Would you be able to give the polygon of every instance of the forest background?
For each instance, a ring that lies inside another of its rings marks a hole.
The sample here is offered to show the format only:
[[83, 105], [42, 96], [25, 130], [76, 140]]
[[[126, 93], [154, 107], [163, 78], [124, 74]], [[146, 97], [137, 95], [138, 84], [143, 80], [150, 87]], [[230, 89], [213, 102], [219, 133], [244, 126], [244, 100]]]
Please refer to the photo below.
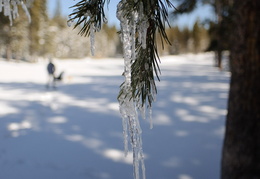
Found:
[[[56, 1], [57, 3], [54, 12], [48, 13], [47, 4], [47, 0], [40, 1], [34, 1], [32, 5], [34, 7], [29, 9], [32, 19], [31, 23], [28, 22], [27, 17], [23, 10], [19, 8], [19, 18], [14, 20], [12, 27], [8, 18], [1, 13], [0, 16], [0, 26], [4, 28], [0, 28], [0, 56], [8, 60], [13, 59], [33, 62], [38, 60], [40, 57], [49, 58], [81, 58], [92, 55], [91, 54], [89, 37], [83, 38], [79, 35], [78, 36], [79, 29], [74, 29], [67, 24], [68, 17], [63, 14], [60, 0]], [[171, 45], [160, 46], [161, 43], [158, 43], [159, 47], [159, 53], [162, 55], [172, 55], [184, 53], [197, 53], [212, 50], [210, 45], [214, 35], [212, 35], [212, 22], [201, 22], [198, 18], [192, 27], [185, 26], [181, 28], [174, 24], [171, 28], [167, 27], [166, 31], [168, 35]], [[95, 58], [122, 56], [122, 45], [117, 33], [119, 30], [116, 25], [104, 24], [102, 30], [96, 34], [95, 44], [96, 48], [95, 53]], [[160, 38], [158, 35], [158, 42], [160, 42]]]

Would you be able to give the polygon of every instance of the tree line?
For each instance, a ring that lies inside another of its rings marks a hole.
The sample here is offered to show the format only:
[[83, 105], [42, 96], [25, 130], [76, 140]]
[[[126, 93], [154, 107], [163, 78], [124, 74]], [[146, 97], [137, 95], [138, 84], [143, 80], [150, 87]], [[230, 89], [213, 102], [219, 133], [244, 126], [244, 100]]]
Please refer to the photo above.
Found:
[[[67, 24], [68, 18], [63, 16], [62, 15], [59, 0], [52, 18], [48, 16], [46, 5], [46, 0], [39, 1], [33, 1], [30, 9], [31, 23], [28, 22], [25, 12], [19, 6], [19, 18], [15, 19], [12, 26], [10, 26], [9, 18], [0, 13], [0, 56], [9, 60], [11, 59], [29, 61], [36, 61], [39, 57], [74, 58], [82, 58], [87, 56], [91, 56], [90, 40], [89, 37], [82, 38], [78, 33], [80, 29], [74, 29]], [[188, 27], [180, 28], [177, 26], [165, 29], [171, 44], [164, 47], [159, 47], [160, 54], [170, 55], [190, 52], [194, 53], [203, 52], [208, 48], [209, 40], [208, 30], [198, 20], [190, 30]], [[119, 31], [115, 26], [111, 26], [104, 24], [100, 32], [96, 33], [95, 38], [95, 58], [104, 57], [109, 57], [122, 56], [122, 45], [117, 32]]]
[[[19, 9], [19, 18], [14, 19], [11, 26], [10, 23], [9, 18], [0, 13], [0, 57], [6, 58], [7, 60], [14, 59], [18, 61], [21, 60], [35, 62], [39, 57], [75, 58], [81, 58], [90, 55], [90, 44], [89, 37], [83, 38], [78, 34], [79, 30], [67, 26], [67, 17], [62, 16], [59, 2], [58, 3], [53, 17], [48, 17], [46, 0], [42, 0], [40, 1], [33, 1], [29, 9], [31, 17], [31, 23], [29, 23], [25, 13], [20, 6]], [[109, 56], [113, 56], [118, 53], [120, 53], [119, 46], [119, 39], [116, 33], [117, 31], [116, 27], [109, 27], [108, 25], [104, 25], [101, 32], [96, 35], [96, 40], [95, 45], [99, 48], [96, 48], [96, 57]]]

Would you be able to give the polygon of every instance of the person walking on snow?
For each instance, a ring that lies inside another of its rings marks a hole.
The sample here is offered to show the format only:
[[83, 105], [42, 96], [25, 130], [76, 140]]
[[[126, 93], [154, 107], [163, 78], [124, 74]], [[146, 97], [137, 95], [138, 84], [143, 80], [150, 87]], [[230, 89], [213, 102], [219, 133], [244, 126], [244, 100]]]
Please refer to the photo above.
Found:
[[52, 59], [49, 59], [49, 62], [47, 66], [48, 75], [49, 75], [47, 86], [48, 89], [51, 84], [52, 83], [53, 88], [56, 88], [55, 79], [55, 66], [52, 61]]

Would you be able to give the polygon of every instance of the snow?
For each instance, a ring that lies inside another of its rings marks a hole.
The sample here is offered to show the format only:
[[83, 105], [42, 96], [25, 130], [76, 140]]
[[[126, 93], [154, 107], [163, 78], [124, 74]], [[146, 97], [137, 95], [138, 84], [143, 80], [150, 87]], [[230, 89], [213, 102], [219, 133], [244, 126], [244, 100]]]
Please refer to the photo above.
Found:
[[[88, 58], [83, 60], [54, 60], [58, 72], [65, 71], [65, 80], [58, 84], [56, 90], [51, 89], [47, 90], [45, 86], [48, 77], [46, 72], [47, 60], [36, 63], [25, 63], [7, 62], [0, 59], [0, 178], [7, 179], [93, 179], [133, 179], [132, 164], [132, 152], [124, 158], [124, 147], [121, 118], [117, 100], [119, 86], [124, 79], [121, 75], [124, 68], [124, 59], [92, 59]], [[150, 131], [149, 120], [140, 120], [143, 132], [143, 146], [146, 168], [146, 179], [199, 179], [208, 178], [219, 179], [221, 150], [223, 139], [225, 116], [230, 73], [222, 72], [213, 67], [213, 54], [205, 53], [196, 55], [190, 54], [178, 56], [161, 57], [161, 82], [157, 82], [158, 91], [157, 99], [153, 107], [153, 116], [154, 128]]]

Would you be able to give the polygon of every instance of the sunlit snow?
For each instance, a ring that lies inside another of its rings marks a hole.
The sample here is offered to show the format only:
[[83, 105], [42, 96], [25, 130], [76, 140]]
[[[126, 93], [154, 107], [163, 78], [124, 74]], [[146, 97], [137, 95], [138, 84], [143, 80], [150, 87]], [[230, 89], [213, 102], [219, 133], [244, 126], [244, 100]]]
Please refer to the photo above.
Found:
[[[54, 60], [58, 72], [65, 71], [64, 81], [57, 84], [57, 89], [46, 89], [47, 75], [46, 67], [47, 61], [41, 60], [37, 63], [27, 63], [23, 62], [17, 63], [13, 61], [7, 62], [0, 58], [0, 178], [7, 179], [92, 179], [133, 179], [132, 166], [132, 152], [125, 159], [121, 118], [117, 101], [118, 90], [123, 79], [121, 75], [124, 64], [123, 59], [101, 59], [95, 60], [89, 58], [82, 60]], [[154, 128], [150, 130], [149, 120], [140, 120], [143, 132], [143, 144], [146, 167], [146, 178], [181, 179], [201, 179], [206, 178], [215, 179], [219, 178], [221, 150], [223, 139], [229, 78], [230, 74], [213, 67], [214, 54], [206, 53], [205, 54], [172, 56], [162, 57], [160, 66], [162, 71], [161, 82], [157, 82], [158, 90], [157, 100], [154, 104], [153, 109]]]

